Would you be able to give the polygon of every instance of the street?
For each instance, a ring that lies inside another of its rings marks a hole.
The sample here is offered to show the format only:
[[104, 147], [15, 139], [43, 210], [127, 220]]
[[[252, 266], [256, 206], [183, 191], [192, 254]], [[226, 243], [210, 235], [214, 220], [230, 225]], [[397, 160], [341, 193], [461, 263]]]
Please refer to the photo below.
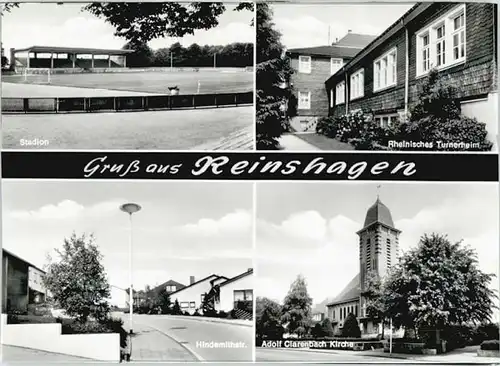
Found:
[[[204, 321], [203, 318], [189, 318], [160, 315], [133, 315], [134, 333], [139, 325], [158, 331], [157, 337], [167, 337], [173, 340], [180, 345], [186, 350], [196, 359], [200, 361], [253, 361], [253, 342], [254, 334], [253, 327], [248, 326], [236, 325], [219, 322], [212, 322]], [[144, 342], [136, 342], [134, 339], [132, 355], [133, 360], [135, 355], [141, 352], [140, 348], [145, 347]], [[128, 316], [124, 315], [125, 326], [128, 322]]]

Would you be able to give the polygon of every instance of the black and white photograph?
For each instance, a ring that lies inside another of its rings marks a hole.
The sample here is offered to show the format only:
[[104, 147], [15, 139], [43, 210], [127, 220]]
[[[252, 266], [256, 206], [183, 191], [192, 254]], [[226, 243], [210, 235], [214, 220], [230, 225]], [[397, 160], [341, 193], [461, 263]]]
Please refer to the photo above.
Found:
[[254, 346], [253, 297], [253, 183], [217, 182], [175, 182], [45, 181], [9, 180], [2, 183], [3, 226], [2, 271], [2, 322], [1, 337], [3, 362], [31, 362], [51, 364], [59, 362], [127, 361], [144, 362], [253, 361]]
[[1, 13], [3, 148], [10, 149], [96, 150], [102, 149], [136, 150], [254, 150], [254, 53], [255, 35], [253, 3], [177, 2], [123, 3], [13, 3], [4, 5]]
[[449, 364], [492, 364], [498, 362], [499, 316], [498, 301], [499, 245], [498, 183], [492, 183], [337, 183], [287, 183], [258, 183], [256, 199], [257, 229], [255, 264], [256, 274], [256, 361], [376, 363], [387, 362]]
[[390, 151], [497, 151], [498, 127], [498, 73], [497, 42], [498, 22], [497, 3], [452, 3], [448, 2], [344, 4], [338, 3], [305, 4], [289, 3], [257, 4], [256, 113], [256, 142], [258, 150], [319, 151], [385, 150]]

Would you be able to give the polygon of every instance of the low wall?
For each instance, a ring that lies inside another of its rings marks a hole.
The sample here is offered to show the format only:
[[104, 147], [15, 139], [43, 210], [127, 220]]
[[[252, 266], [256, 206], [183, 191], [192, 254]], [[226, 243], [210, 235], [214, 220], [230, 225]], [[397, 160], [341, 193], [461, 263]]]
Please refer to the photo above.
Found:
[[1, 109], [2, 113], [8, 113], [21, 114], [28, 113], [60, 113], [83, 112], [103, 112], [136, 111], [161, 110], [182, 109], [213, 108], [231, 106], [243, 106], [253, 104], [253, 92], [245, 92], [241, 93], [206, 94], [184, 95], [164, 95], [142, 96], [102, 97], [80, 97], [58, 98], [2, 98], [1, 103]]
[[120, 361], [120, 338], [119, 334], [85, 334], [63, 335], [61, 331], [61, 324], [7, 324], [7, 314], [1, 314], [1, 343], [7, 345], [28, 348], [50, 352], [63, 354], [96, 360], [118, 362]]

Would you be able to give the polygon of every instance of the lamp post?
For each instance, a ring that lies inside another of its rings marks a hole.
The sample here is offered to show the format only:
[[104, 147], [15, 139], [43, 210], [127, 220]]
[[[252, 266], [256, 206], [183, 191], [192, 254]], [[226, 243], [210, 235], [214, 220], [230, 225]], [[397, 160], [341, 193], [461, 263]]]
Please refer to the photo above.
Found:
[[132, 276], [133, 270], [133, 253], [132, 251], [133, 245], [132, 214], [137, 212], [141, 210], [141, 206], [137, 204], [133, 203], [127, 203], [120, 206], [120, 210], [128, 214], [129, 214], [130, 224], [129, 247], [129, 280], [130, 284], [129, 293], [129, 317], [130, 329], [129, 333], [133, 335], [133, 300], [134, 302], [133, 293], [133, 274]]

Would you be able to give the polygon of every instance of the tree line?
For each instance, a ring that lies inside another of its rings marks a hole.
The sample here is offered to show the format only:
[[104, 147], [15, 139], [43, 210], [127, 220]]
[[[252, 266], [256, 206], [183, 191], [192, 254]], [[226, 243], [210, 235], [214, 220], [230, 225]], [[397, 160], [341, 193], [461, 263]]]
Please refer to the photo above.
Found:
[[187, 47], [182, 46], [178, 41], [169, 47], [161, 48], [153, 51], [145, 42], [135, 41], [126, 44], [123, 48], [135, 51], [127, 56], [127, 67], [134, 67], [220, 67], [245, 67], [253, 65], [254, 46], [253, 43], [233, 43], [226, 45], [207, 45], [201, 46], [195, 43]]

